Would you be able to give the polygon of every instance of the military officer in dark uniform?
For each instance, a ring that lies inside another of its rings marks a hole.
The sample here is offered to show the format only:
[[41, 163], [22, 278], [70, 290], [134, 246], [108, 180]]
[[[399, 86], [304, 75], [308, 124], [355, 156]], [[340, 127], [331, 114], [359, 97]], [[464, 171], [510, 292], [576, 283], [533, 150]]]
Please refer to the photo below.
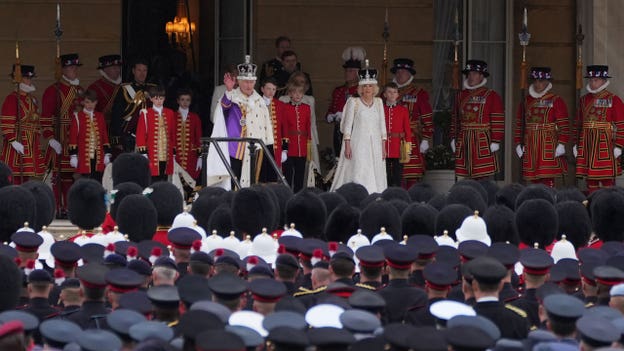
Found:
[[530, 323], [531, 327], [538, 327], [540, 324], [539, 311], [539, 302], [537, 296], [537, 289], [544, 285], [551, 267], [554, 263], [552, 257], [544, 250], [534, 248], [532, 249], [526, 249], [521, 252], [520, 261], [524, 268], [524, 276], [525, 288], [521, 297], [514, 301], [510, 302], [510, 304], [519, 308], [526, 312]]
[[387, 264], [389, 268], [389, 284], [378, 292], [387, 302], [388, 323], [401, 322], [404, 320], [406, 311], [411, 306], [426, 306], [427, 302], [427, 295], [423, 290], [409, 285], [408, 280], [411, 267], [417, 256], [417, 252], [411, 248], [397, 243], [385, 247], [384, 252]]
[[110, 141], [117, 151], [134, 152], [136, 138], [135, 134], [140, 110], [148, 107], [149, 100], [146, 96], [146, 92], [149, 87], [154, 85], [146, 82], [148, 71], [148, 62], [140, 59], [135, 61], [132, 67], [133, 81], [126, 83], [122, 83], [115, 96], [111, 112]]
[[288, 253], [283, 253], [278, 255], [275, 261], [275, 280], [276, 280], [282, 283], [286, 286], [287, 295], [292, 295], [297, 291], [297, 287], [295, 283], [297, 279], [299, 270], [299, 264], [296, 258], [292, 255]]
[[518, 308], [510, 305], [506, 305], [498, 299], [498, 295], [503, 285], [502, 280], [506, 276], [507, 272], [506, 268], [494, 258], [484, 256], [476, 258], [470, 262], [466, 268], [467, 272], [473, 277], [471, 285], [476, 301], [474, 308], [478, 315], [488, 318], [497, 325], [501, 332], [502, 338], [521, 339], [526, 338], [529, 330], [529, 323], [526, 313]]
[[179, 277], [180, 278], [186, 275], [190, 261], [191, 251], [200, 251], [201, 247], [201, 234], [192, 228], [183, 227], [171, 229], [168, 233], [168, 239], [172, 245], [171, 249], [178, 269]]
[[106, 266], [96, 263], [89, 263], [78, 268], [76, 272], [78, 278], [81, 284], [81, 288], [84, 298], [81, 308], [76, 312], [67, 316], [67, 319], [77, 324], [84, 329], [92, 328], [99, 329], [108, 329], [105, 316], [111, 311], [105, 305], [105, 292], [107, 284], [105, 277], [108, 270]]
[[507, 274], [503, 280], [503, 287], [499, 294], [500, 301], [508, 303], [518, 299], [520, 295], [516, 289], [512, 286], [513, 277], [515, 273], [514, 269], [515, 265], [519, 258], [520, 254], [517, 246], [508, 243], [494, 242], [488, 250], [487, 255], [496, 259], [502, 264], [504, 265], [507, 270]]
[[436, 326], [436, 322], [434, 317], [431, 313], [429, 307], [434, 303], [446, 299], [452, 284], [456, 281], [457, 275], [453, 267], [445, 263], [437, 262], [433, 262], [424, 267], [423, 274], [425, 282], [425, 288], [428, 298], [428, 303], [423, 306], [412, 306], [407, 312], [405, 322], [418, 326]]
[[285, 36], [279, 36], [275, 41], [276, 55], [274, 58], [263, 63], [262, 66], [259, 77], [258, 82], [264, 82], [266, 78], [273, 77], [276, 73], [281, 71], [283, 66], [281, 59], [282, 54], [286, 51], [291, 49], [291, 42], [289, 38]]
[[27, 287], [29, 299], [29, 302], [23, 310], [37, 316], [40, 322], [55, 317], [59, 314], [60, 311], [51, 306], [48, 300], [48, 297], [51, 290], [53, 281], [52, 278], [48, 272], [42, 269], [34, 269], [28, 276], [28, 283]]
[[425, 279], [423, 275], [424, 268], [430, 263], [434, 261], [439, 245], [434, 238], [428, 235], [411, 235], [407, 241], [407, 245], [414, 248], [418, 253], [417, 259], [415, 262], [413, 271], [410, 275], [409, 282], [410, 284], [421, 288], [425, 288]]
[[356, 286], [366, 289], [375, 291], [382, 288], [382, 274], [384, 270], [385, 260], [383, 250], [380, 246], [374, 245], [360, 247], [355, 254], [359, 261], [360, 275], [360, 279]]

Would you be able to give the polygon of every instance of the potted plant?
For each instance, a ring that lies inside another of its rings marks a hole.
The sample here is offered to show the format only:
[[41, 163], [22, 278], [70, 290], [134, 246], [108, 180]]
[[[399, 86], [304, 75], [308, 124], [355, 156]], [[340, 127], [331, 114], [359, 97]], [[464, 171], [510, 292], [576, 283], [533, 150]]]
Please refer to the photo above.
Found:
[[433, 120], [438, 142], [425, 153], [426, 171], [424, 177], [424, 181], [430, 184], [434, 189], [440, 193], [446, 193], [455, 182], [455, 174], [454, 170], [455, 164], [455, 159], [454, 154], [450, 147], [450, 140], [449, 136], [452, 117], [451, 112], [447, 110], [434, 112]]

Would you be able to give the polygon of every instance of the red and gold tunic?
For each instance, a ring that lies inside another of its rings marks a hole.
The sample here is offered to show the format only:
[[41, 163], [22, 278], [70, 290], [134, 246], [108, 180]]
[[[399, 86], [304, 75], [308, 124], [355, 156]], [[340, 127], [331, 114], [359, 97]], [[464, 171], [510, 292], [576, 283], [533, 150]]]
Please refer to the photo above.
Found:
[[358, 95], [357, 91], [358, 85], [349, 86], [346, 84], [335, 88], [332, 93], [332, 100], [328, 108], [327, 115], [334, 114], [338, 112], [342, 112], [347, 101], [349, 97], [356, 96]]
[[[81, 103], [84, 90], [78, 85], [72, 85], [64, 79], [62, 79], [51, 85], [44, 91], [42, 102], [41, 124], [43, 137], [47, 139], [54, 138], [62, 145], [62, 152], [60, 156], [60, 172], [74, 173], [74, 169], [69, 163], [69, 149], [68, 151], [70, 123], [73, 118], [73, 113], [82, 109]], [[46, 152], [46, 165], [50, 162], [56, 163], [57, 154], [49, 145]], [[58, 136], [56, 129], [58, 126]]]
[[460, 107], [459, 132], [457, 133], [456, 119], [454, 117], [451, 124], [451, 138], [456, 140], [456, 166], [455, 171], [458, 176], [473, 178], [484, 177], [494, 175], [499, 169], [497, 157], [490, 149], [490, 143], [502, 143], [504, 136], [504, 108], [500, 96], [494, 91], [484, 87], [473, 89], [465, 89], [461, 91], [459, 101]]
[[[19, 181], [20, 174], [26, 177], [37, 177], [43, 175], [45, 168], [44, 160], [40, 145], [41, 129], [37, 103], [33, 96], [24, 92], [19, 92], [19, 101], [15, 91], [6, 97], [3, 103], [0, 119], [0, 129], [4, 139], [1, 158], [11, 169], [13, 173], [13, 178]], [[24, 153], [21, 157], [11, 145], [11, 141], [19, 141], [24, 147]], [[16, 117], [18, 114], [18, 100], [19, 102], [19, 123]], [[20, 136], [18, 136], [18, 127]]]
[[282, 151], [282, 140], [284, 137], [284, 124], [282, 120], [283, 116], [284, 103], [278, 99], [272, 98], [270, 103], [267, 106], [271, 119], [274, 139], [273, 146], [274, 155], [274, 159], [278, 167], [281, 167], [282, 161], [281, 157]]
[[308, 144], [311, 140], [311, 111], [309, 105], [303, 103], [297, 104], [289, 103], [283, 105], [284, 137], [288, 139], [288, 157], [306, 157], [308, 153]]
[[116, 95], [120, 85], [114, 83], [103, 77], [102, 77], [91, 84], [87, 89], [95, 91], [97, 95], [98, 99], [97, 104], [95, 110], [103, 113], [105, 120], [107, 128], [110, 126], [112, 105], [113, 105], [115, 95]]
[[152, 108], [146, 111], [141, 112], [139, 120], [137, 124], [136, 141], [136, 147], [139, 152], [148, 154], [151, 172], [153, 176], [159, 175], [159, 162], [166, 162], [166, 174], [169, 175], [173, 174], [173, 160], [174, 150], [176, 146], [176, 132], [175, 128], [176, 124], [173, 110], [163, 107], [161, 115]]
[[103, 115], [101, 112], [94, 111], [92, 117], [84, 111], [75, 112], [71, 122], [69, 140], [69, 153], [78, 155], [78, 166], [75, 171], [81, 174], [88, 174], [92, 172], [90, 159], [96, 159], [96, 172], [103, 172], [105, 167], [104, 160], [104, 155], [110, 152], [110, 146], [108, 138], [108, 134]]
[[401, 140], [408, 142], [412, 142], [412, 136], [408, 109], [404, 106], [395, 104], [391, 106], [384, 104], [384, 110], [387, 134], [387, 139], [384, 146], [385, 146], [387, 154], [387, 158], [400, 158], [400, 148]]
[[582, 177], [593, 180], [613, 179], [622, 172], [619, 162], [613, 155], [614, 147], [624, 148], [624, 105], [619, 97], [607, 90], [603, 90], [595, 94], [589, 93], [581, 97], [581, 113], [577, 118], [577, 130], [582, 131], [576, 147], [578, 151], [576, 173], [577, 177]]
[[197, 160], [201, 154], [201, 141], [202, 131], [201, 122], [198, 115], [189, 111], [186, 120], [184, 120], [180, 111], [176, 111], [176, 116], [176, 158], [179, 165], [187, 171], [193, 178], [197, 179], [200, 173], [196, 168]]
[[[561, 177], [567, 168], [567, 161], [561, 157], [555, 157], [555, 150], [559, 144], [566, 144], [570, 137], [570, 129], [566, 104], [559, 96], [549, 92], [540, 98], [535, 98], [529, 95], [526, 98], [525, 116], [522, 116], [522, 106], [519, 106], [516, 117], [516, 123], [514, 135], [514, 145], [524, 144], [525, 150], [522, 159], [523, 179], [530, 180]], [[525, 118], [524, 138], [521, 137], [523, 118]]]
[[412, 149], [410, 155], [410, 162], [404, 165], [403, 174], [403, 179], [417, 179], [422, 177], [426, 167], [424, 156], [420, 152], [420, 141], [427, 140], [432, 146], [433, 126], [432, 109], [429, 100], [429, 96], [427, 92], [419, 87], [413, 82], [399, 88], [399, 102], [408, 109], [412, 138]]
[[170, 246], [172, 245], [168, 238], [168, 232], [170, 228], [171, 227], [165, 226], [158, 226], [157, 229], [152, 238], [152, 240], [159, 242], [166, 246]]

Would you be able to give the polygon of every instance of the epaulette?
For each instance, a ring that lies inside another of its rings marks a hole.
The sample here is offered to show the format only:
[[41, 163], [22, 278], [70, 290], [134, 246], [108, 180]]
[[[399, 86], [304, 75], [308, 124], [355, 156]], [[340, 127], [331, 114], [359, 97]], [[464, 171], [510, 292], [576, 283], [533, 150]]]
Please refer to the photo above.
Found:
[[533, 325], [530, 327], [530, 331], [533, 331], [538, 329], [539, 328], [535, 325]]
[[506, 308], [512, 311], [525, 318], [527, 318], [527, 313], [523, 310], [515, 306], [509, 304], [505, 304], [505, 308]]
[[327, 289], [327, 286], [323, 286], [316, 289], [305, 291], [297, 292], [292, 296], [297, 297], [311, 294], [315, 294], [323, 291]]
[[297, 292], [294, 293], [301, 292], [309, 292], [312, 290], [302, 287], [298, 287]]
[[366, 289], [370, 290], [375, 291], [378, 289], [370, 285], [362, 283], [356, 283], [355, 286]]
[[167, 323], [168, 328], [169, 327], [173, 327], [179, 324], [179, 320], [178, 320], [171, 322]]
[[589, 303], [585, 304], [585, 308], [589, 308], [594, 307], [594, 303], [592, 302], [587, 302]]

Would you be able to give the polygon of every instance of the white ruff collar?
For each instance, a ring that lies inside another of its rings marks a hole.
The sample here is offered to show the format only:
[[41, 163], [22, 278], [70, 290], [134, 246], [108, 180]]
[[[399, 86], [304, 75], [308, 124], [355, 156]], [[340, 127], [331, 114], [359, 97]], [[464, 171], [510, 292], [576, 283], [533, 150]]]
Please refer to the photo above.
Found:
[[463, 88], [469, 90], [474, 90], [484, 86], [487, 84], [487, 78], [483, 78], [483, 80], [478, 84], [474, 86], [472, 86], [468, 85], [468, 79], [464, 79], [463, 84]]
[[597, 88], [598, 89], [593, 90], [590, 88], [589, 83], [586, 86], [587, 91], [590, 93], [595, 94], [600, 92], [604, 90], [610, 83], [611, 82], [607, 80], [604, 84]]
[[537, 99], [542, 97], [549, 92], [552, 88], [552, 84], [550, 81], [548, 85], [541, 93], [537, 93], [534, 88], [534, 86], [532, 83], [529, 87], [529, 92], [530, 96]]
[[70, 84], [70, 85], [77, 86], [81, 83], [80, 82], [78, 78], [71, 80], [65, 76], [63, 75], [62, 74], [62, 78]]
[[121, 84], [122, 80], [121, 75], [116, 79], [114, 79], [114, 80], [107, 75], [104, 71], [100, 69], [99, 71], [101, 76], [103, 77], [110, 82], [116, 85], [117, 85]]
[[414, 76], [411, 76], [405, 83], [401, 84], [399, 84], [396, 80], [396, 78], [393, 78], [393, 81], [396, 85], [397, 83], [398, 88], [401, 88], [406, 86], [412, 83]]
[[32, 85], [27, 85], [23, 83], [19, 83], [19, 89], [24, 92], [27, 93], [31, 93], [35, 91], [36, 90], [35, 86], [31, 84]]

